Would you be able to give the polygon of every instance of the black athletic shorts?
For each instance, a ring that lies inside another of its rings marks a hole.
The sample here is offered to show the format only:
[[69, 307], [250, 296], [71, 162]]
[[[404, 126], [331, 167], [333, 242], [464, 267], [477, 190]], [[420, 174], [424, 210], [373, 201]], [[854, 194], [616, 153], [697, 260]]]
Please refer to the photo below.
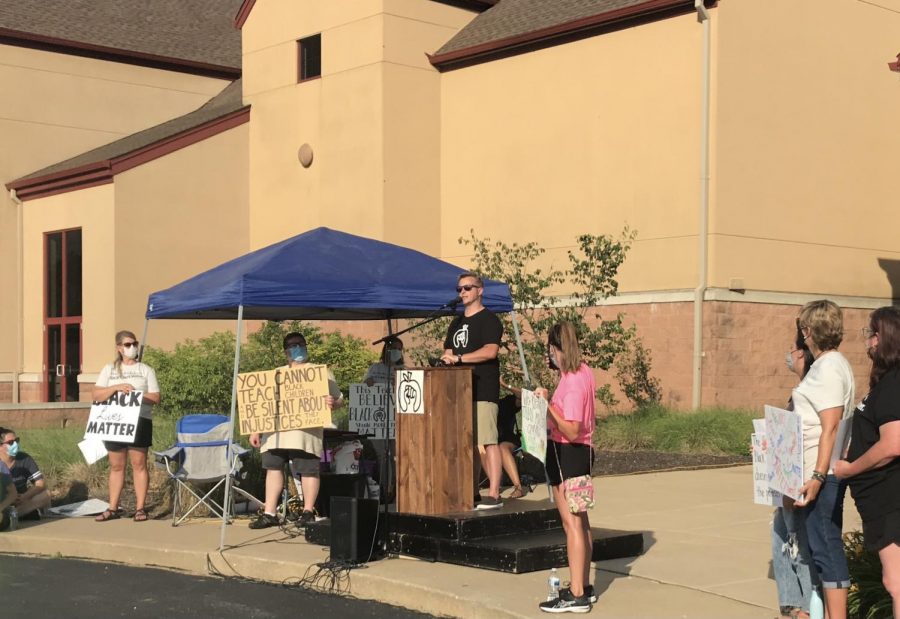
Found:
[[139, 417], [135, 437], [134, 443], [126, 443], [107, 441], [103, 441], [108, 452], [119, 452], [129, 448], [148, 449], [152, 444], [152, 420], [143, 417]]
[[[546, 459], [546, 470], [548, 482], [552, 486], [560, 485], [564, 479], [585, 475], [591, 472], [594, 457], [593, 448], [589, 445], [577, 443], [558, 443], [548, 440]], [[562, 470], [562, 478], [560, 474], [560, 466]]]

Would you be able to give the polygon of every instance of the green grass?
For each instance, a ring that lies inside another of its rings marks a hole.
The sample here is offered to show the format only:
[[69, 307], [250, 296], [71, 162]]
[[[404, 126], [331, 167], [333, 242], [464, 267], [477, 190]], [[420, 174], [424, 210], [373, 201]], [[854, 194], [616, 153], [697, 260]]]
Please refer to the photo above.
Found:
[[747, 410], [719, 408], [702, 409], [695, 412], [674, 411], [661, 406], [650, 406], [626, 415], [614, 415], [598, 421], [596, 436], [599, 449], [615, 451], [646, 450], [678, 453], [728, 455], [747, 455], [749, 438], [753, 430], [751, 420], [761, 416], [758, 412]]

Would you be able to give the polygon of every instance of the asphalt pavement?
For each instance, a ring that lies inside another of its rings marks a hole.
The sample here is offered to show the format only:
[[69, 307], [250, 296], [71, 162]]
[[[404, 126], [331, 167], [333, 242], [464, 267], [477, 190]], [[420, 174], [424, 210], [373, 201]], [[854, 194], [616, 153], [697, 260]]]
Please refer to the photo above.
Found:
[[[276, 619], [303, 616], [326, 616], [335, 619], [350, 617], [366, 619], [419, 619], [433, 616], [373, 601], [315, 592], [297, 586], [296, 579], [289, 579], [287, 585], [280, 585], [198, 576], [172, 571], [67, 559], [0, 555], [0, 616], [9, 618], [64, 617], [68, 619], [90, 619], [120, 617], [135, 619], [210, 619]], [[331, 574], [319, 574], [321, 582], [331, 580]], [[340, 588], [340, 575], [336, 575], [335, 584]]]

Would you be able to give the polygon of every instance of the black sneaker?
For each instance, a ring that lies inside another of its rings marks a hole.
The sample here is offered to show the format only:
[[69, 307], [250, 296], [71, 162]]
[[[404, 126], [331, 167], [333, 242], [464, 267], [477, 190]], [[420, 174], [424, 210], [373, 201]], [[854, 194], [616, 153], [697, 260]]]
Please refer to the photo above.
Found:
[[314, 511], [304, 510], [301, 515], [298, 522], [298, 526], [303, 527], [311, 523], [316, 521], [316, 515]]
[[254, 521], [249, 524], [249, 529], [262, 529], [280, 525], [279, 519], [275, 516], [264, 513], [262, 513]]
[[590, 599], [587, 594], [577, 597], [573, 596], [569, 589], [561, 589], [558, 598], [540, 603], [539, 607], [541, 611], [552, 613], [574, 612], [575, 613], [587, 613], [593, 608]]
[[43, 518], [39, 509], [36, 509], [30, 512], [23, 516], [20, 516], [19, 520], [32, 521], [39, 521]]
[[[588, 597], [591, 603], [591, 604], [595, 604], [599, 598], [595, 595], [593, 585], [589, 584], [584, 586], [584, 595]], [[570, 589], [570, 584], [568, 581], [564, 583], [564, 587]], [[784, 614], [789, 614], [788, 612]]]
[[488, 496], [482, 498], [480, 502], [476, 505], [475, 510], [487, 510], [498, 509], [502, 507], [503, 505], [502, 501], [498, 498]]

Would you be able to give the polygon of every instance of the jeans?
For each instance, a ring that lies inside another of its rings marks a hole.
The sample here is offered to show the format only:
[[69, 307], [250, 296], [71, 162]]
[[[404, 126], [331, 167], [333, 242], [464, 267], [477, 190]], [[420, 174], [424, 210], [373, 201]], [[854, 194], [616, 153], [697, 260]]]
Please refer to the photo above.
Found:
[[842, 541], [843, 501], [847, 486], [846, 481], [840, 481], [833, 475], [828, 475], [814, 502], [798, 511], [804, 520], [812, 559], [816, 567], [823, 588], [850, 588], [850, 577]]
[[811, 570], [811, 561], [806, 532], [802, 518], [796, 509], [776, 508], [774, 515], [772, 529], [772, 565], [778, 593], [779, 607], [799, 608], [809, 612], [814, 570]]

